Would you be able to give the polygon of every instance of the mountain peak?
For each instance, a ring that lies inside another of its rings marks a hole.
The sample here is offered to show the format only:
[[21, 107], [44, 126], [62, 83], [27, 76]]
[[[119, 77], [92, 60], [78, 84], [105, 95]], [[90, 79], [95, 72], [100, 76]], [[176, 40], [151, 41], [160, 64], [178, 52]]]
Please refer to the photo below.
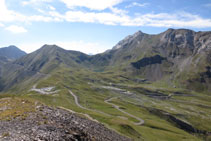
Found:
[[165, 31], [163, 32], [166, 33], [185, 33], [190, 32], [194, 33], [194, 31], [189, 29], [182, 28], [180, 29], [176, 29], [170, 28]]
[[15, 49], [19, 48], [14, 45], [11, 45], [6, 48], [17, 48]]
[[56, 48], [60, 48], [60, 47], [54, 44], [50, 45], [49, 44], [45, 44], [40, 48], [46, 48], [51, 49]]
[[13, 60], [21, 57], [27, 54], [25, 52], [21, 50], [17, 47], [13, 45], [11, 45], [7, 47], [0, 48], [0, 56], [4, 56], [8, 58], [8, 59], [12, 59]]
[[146, 34], [139, 30], [133, 34], [132, 37], [135, 38], [139, 36], [144, 36]]
[[177, 29], [169, 28], [165, 31], [173, 31]]
[[64, 49], [54, 44], [52, 45], [47, 44], [43, 45], [40, 49], [37, 50], [42, 52], [51, 53], [57, 51], [64, 51]]
[[135, 35], [146, 34], [144, 33], [140, 30], [139, 30], [133, 34]]
[[146, 36], [146, 34], [139, 30], [139, 31], [136, 32], [132, 35], [130, 35], [126, 37], [122, 40], [119, 42], [117, 42], [119, 43], [112, 48], [114, 50], [118, 49], [127, 44], [135, 39], [140, 38], [142, 38], [145, 34]]

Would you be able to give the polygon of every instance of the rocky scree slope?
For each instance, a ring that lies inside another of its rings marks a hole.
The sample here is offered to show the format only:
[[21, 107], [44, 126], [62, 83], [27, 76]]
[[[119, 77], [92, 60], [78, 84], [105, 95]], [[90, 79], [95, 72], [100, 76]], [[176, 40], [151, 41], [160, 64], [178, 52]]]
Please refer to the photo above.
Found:
[[[32, 103], [28, 100], [14, 99], [7, 98], [5, 99], [0, 99], [0, 109], [2, 113], [0, 115], [0, 141], [18, 141], [23, 140], [27, 141], [36, 140], [47, 140], [62, 141], [66, 140], [73, 141], [79, 140], [94, 141], [130, 141], [130, 139], [119, 134], [107, 128], [102, 124], [86, 119], [62, 109], [56, 108], [51, 108], [41, 104], [37, 103]], [[19, 110], [16, 104], [21, 104]], [[1, 119], [3, 115], [7, 115], [5, 118]], [[17, 107], [12, 107], [12, 106], [16, 106]], [[13, 108], [16, 108], [15, 111]], [[16, 105], [14, 105], [15, 101]]]

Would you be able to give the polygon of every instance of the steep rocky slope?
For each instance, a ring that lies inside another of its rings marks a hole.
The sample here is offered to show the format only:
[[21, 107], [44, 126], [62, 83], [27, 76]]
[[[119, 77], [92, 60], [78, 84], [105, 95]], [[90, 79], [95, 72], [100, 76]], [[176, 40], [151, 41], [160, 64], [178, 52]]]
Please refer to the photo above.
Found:
[[[114, 141], [112, 140], [119, 141], [129, 141], [130, 139], [121, 135], [120, 135], [113, 131], [108, 129], [103, 125], [99, 123], [83, 118], [77, 115], [61, 109], [56, 108], [51, 108], [43, 105], [36, 102], [34, 103], [30, 101], [16, 98], [11, 99], [7, 98], [5, 99], [0, 99], [0, 112], [1, 110], [0, 119], [0, 140], [5, 141], [9, 140], [12, 141], [18, 141], [23, 140], [27, 141], [36, 140], [59, 140], [57, 141], [68, 140], [74, 141], [78, 140], [95, 141]], [[19, 108], [15, 107], [19, 105]]]

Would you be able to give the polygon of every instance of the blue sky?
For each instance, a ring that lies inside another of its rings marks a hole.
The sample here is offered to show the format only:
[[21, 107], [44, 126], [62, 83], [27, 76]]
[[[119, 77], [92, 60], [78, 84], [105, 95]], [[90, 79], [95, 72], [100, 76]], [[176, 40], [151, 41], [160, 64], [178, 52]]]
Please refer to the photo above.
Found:
[[44, 44], [56, 44], [68, 50], [77, 50], [86, 53], [96, 54], [112, 48], [115, 44], [126, 36], [134, 33], [139, 30], [146, 33], [155, 34], [162, 32], [169, 28], [186, 28], [198, 31], [211, 31], [211, 0], [0, 0], [0, 35], [1, 39], [0, 43], [0, 47], [15, 45], [29, 53], [39, 48]]

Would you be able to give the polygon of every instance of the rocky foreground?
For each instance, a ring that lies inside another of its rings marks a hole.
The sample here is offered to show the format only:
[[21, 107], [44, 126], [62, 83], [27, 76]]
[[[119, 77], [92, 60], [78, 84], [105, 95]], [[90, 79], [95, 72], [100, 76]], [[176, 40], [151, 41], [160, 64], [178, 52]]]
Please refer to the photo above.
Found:
[[[17, 115], [9, 115], [9, 118], [0, 119], [0, 141], [32, 141], [30, 140], [38, 141], [42, 140], [49, 141], [66, 141], [64, 140], [73, 141], [79, 140], [86, 141], [129, 141], [130, 139], [119, 134], [107, 128], [103, 125], [99, 123], [83, 118], [75, 114], [62, 109], [56, 108], [52, 108], [39, 104], [38, 103], [33, 111], [26, 111], [21, 114], [14, 113]], [[4, 103], [0, 99], [0, 115], [6, 114], [12, 110], [8, 101]], [[20, 103], [24, 104], [27, 102], [23, 101]], [[1, 104], [5, 106], [1, 107]]]

